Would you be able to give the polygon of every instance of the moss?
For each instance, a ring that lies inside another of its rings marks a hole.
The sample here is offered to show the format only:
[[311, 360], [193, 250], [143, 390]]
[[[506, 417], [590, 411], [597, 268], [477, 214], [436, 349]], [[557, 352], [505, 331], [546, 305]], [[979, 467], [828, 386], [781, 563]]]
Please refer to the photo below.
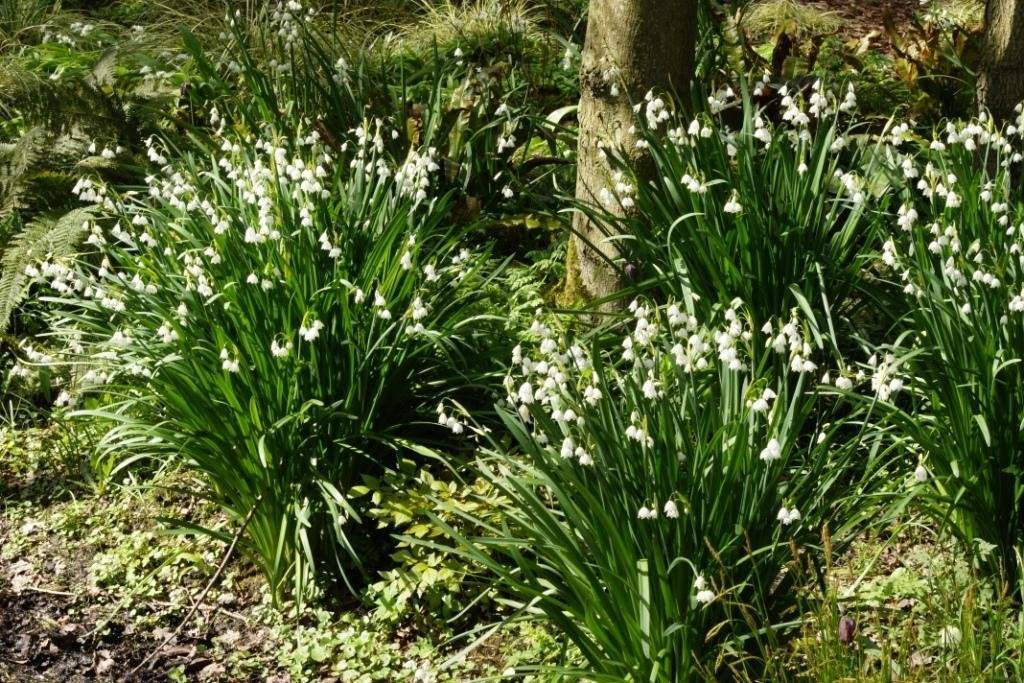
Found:
[[572, 308], [587, 300], [586, 293], [583, 288], [579, 268], [579, 261], [577, 255], [577, 241], [569, 237], [566, 258], [566, 273], [562, 285], [557, 289], [553, 298], [556, 305], [561, 308]]

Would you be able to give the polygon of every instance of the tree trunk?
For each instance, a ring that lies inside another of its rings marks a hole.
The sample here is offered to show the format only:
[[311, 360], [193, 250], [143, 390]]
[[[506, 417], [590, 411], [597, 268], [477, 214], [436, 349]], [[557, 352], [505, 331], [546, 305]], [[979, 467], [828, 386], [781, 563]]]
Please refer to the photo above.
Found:
[[[640, 103], [649, 89], [676, 89], [685, 94], [693, 76], [696, 32], [696, 0], [591, 0], [580, 74], [581, 97], [578, 112], [579, 128], [576, 197], [580, 202], [598, 205], [601, 190], [612, 186], [610, 169], [601, 147], [617, 150], [644, 172], [651, 172], [636, 146], [638, 136], [634, 130], [633, 104]], [[570, 243], [564, 300], [600, 298], [613, 293], [622, 285], [618, 272], [601, 255], [614, 260], [618, 255], [614, 243], [580, 211], [574, 215], [574, 234]], [[621, 215], [621, 206], [603, 207]]]
[[987, 0], [985, 14], [985, 32], [982, 70], [979, 76], [978, 88], [979, 104], [987, 108], [998, 123], [1013, 121], [1016, 117], [1015, 108], [1024, 98], [1024, 0]]

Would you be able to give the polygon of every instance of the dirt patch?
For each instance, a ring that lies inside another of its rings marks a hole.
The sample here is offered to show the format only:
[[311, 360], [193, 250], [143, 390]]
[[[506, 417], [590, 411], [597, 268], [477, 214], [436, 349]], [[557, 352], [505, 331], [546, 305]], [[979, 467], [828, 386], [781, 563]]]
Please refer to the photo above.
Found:
[[[258, 601], [254, 570], [240, 562], [228, 565], [234, 577], [231, 591], [213, 590], [187, 625], [138, 674], [132, 671], [164, 642], [184, 618], [212, 573], [213, 550], [221, 547], [208, 543], [193, 553], [194, 540], [152, 533], [140, 536], [138, 530], [154, 527], [154, 501], [131, 496], [94, 497], [85, 494], [64, 500], [40, 500], [35, 487], [21, 481], [0, 502], [0, 683], [104, 681], [165, 681], [173, 669], [194, 681], [244, 680], [210, 658], [217, 640], [235, 643], [255, 653], [261, 651], [261, 628], [251, 627], [248, 612]], [[180, 516], [189, 516], [189, 500], [163, 503]], [[94, 566], [99, 557], [105, 564], [104, 580], [97, 583]]]
[[[0, 681], [80, 681], [112, 678], [124, 665], [118, 666], [116, 662], [132, 662], [134, 648], [124, 636], [124, 628], [114, 624], [101, 637], [90, 633], [96, 629], [97, 607], [82, 598], [87, 579], [85, 568], [92, 557], [88, 549], [74, 546], [58, 548], [40, 533], [40, 544], [25, 558], [13, 561], [0, 559]], [[3, 527], [0, 521], [0, 538], [9, 539], [12, 529]]]
[[[218, 681], [239, 679], [226, 677], [225, 668], [204, 654], [213, 648], [215, 638], [244, 640], [243, 632], [258, 635], [248, 628], [246, 617], [213, 604], [200, 606], [201, 621], [195, 618], [139, 672], [133, 671], [172, 634], [174, 628], [184, 616], [182, 606], [158, 600], [139, 601], [121, 614], [115, 606], [78, 588], [78, 593], [7, 581], [0, 589], [0, 682], [52, 681], [56, 683], [100, 680], [163, 681], [173, 669], [182, 672], [191, 680]], [[136, 624], [140, 615], [156, 623], [144, 631]], [[0, 572], [7, 574], [12, 571], [11, 565], [0, 563]]]
[[918, 0], [817, 0], [808, 4], [837, 14], [843, 18], [842, 34], [851, 38], [861, 38], [874, 32], [884, 32], [884, 27], [887, 20], [891, 20], [897, 29], [910, 24], [916, 14], [923, 10]]

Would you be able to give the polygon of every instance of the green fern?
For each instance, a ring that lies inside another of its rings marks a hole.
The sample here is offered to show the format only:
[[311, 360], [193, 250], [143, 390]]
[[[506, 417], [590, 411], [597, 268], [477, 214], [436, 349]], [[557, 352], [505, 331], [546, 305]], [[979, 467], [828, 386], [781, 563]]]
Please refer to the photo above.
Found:
[[43, 158], [47, 133], [40, 125], [30, 129], [14, 143], [0, 143], [0, 221], [7, 219], [18, 209], [22, 207], [23, 197], [29, 186], [29, 171], [38, 165]]
[[[177, 101], [178, 90], [171, 86], [158, 87], [138, 77], [132, 52], [127, 47], [109, 49], [87, 59], [82, 55], [49, 55], [44, 59], [32, 51], [0, 60], [0, 112], [10, 119], [18, 119], [27, 125], [41, 125], [53, 134], [73, 134], [83, 137], [97, 139], [135, 140], [157, 131], [160, 121]], [[68, 66], [54, 71], [60, 77], [52, 78], [48, 74], [59, 64]]]
[[41, 217], [30, 223], [10, 240], [0, 259], [0, 333], [6, 332], [12, 313], [23, 300], [29, 289], [30, 281], [25, 272], [27, 266], [33, 265], [45, 258], [61, 258], [72, 254], [88, 230], [89, 222], [93, 215], [93, 208], [88, 207], [73, 210], [58, 217]]

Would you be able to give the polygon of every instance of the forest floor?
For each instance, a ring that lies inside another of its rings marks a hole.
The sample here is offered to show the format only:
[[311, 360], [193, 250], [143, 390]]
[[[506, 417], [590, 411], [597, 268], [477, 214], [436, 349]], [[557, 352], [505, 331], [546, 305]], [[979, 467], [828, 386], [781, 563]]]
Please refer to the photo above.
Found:
[[[165, 481], [141, 495], [122, 488], [106, 496], [91, 495], [54, 459], [42, 457], [27, 467], [23, 455], [46, 452], [46, 433], [22, 433], [35, 443], [8, 443], [7, 454], [0, 462], [2, 477], [0, 529], [0, 681], [70, 681], [104, 679], [164, 680], [176, 671], [199, 680], [216, 680], [226, 668], [200, 652], [223, 646], [256, 656], [268, 635], [253, 624], [253, 610], [259, 606], [258, 577], [235, 565], [205, 598], [191, 624], [169, 640], [140, 672], [129, 674], [170, 637], [211, 574], [222, 550], [208, 541], [149, 532], [154, 515], [170, 515], [199, 522], [204, 513], [183, 497], [161, 489], [185, 482]], [[265, 681], [277, 680], [271, 671], [264, 671]]]
[[[224, 545], [204, 536], [185, 536], [158, 530], [174, 528], [155, 519], [229, 528], [218, 513], [181, 492], [190, 486], [179, 474], [159, 476], [144, 488], [116, 485], [100, 496], [89, 490], [63, 462], [50, 431], [0, 432], [0, 683], [94, 681], [315, 681], [474, 680], [485, 675], [499, 678], [517, 655], [523, 664], [558, 645], [537, 632], [496, 634], [445, 679], [420, 676], [454, 651], [436, 634], [420, 634], [412, 624], [378, 624], [360, 610], [301, 618], [297, 624], [270, 607], [261, 578], [250, 564], [232, 558], [204, 596], [203, 592], [223, 558]], [[929, 531], [907, 526], [901, 531], [865, 540], [837, 558], [828, 578], [831, 596], [784, 652], [798, 670], [828, 670], [828, 658], [863, 660], [866, 681], [883, 659], [898, 657], [906, 668], [907, 680], [929, 680], [941, 630], [958, 618], [949, 611], [973, 585], [964, 564], [934, 540]], [[844, 651], [822, 652], [820, 633], [835, 628], [842, 614], [856, 619], [856, 639]]]
[[891, 43], [885, 31], [886, 22], [891, 22], [898, 32], [910, 25], [916, 13], [921, 12], [921, 3], [917, 0], [860, 0], [852, 2], [848, 0], [820, 0], [806, 4], [840, 15], [842, 19], [841, 34], [848, 39], [860, 40], [871, 35], [871, 46], [883, 50], [891, 50]]
[[207, 536], [175, 532], [188, 524], [230, 530], [225, 517], [186, 493], [193, 488], [180, 472], [157, 476], [144, 486], [111, 486], [101, 496], [81, 480], [79, 469], [67, 465], [54, 430], [0, 430], [0, 683], [107, 681], [259, 681], [263, 683], [317, 681], [469, 680], [498, 675], [512, 664], [537, 662], [558, 646], [543, 632], [528, 625], [497, 633], [484, 645], [445, 668], [446, 676], [433, 673], [466, 643], [446, 643], [451, 632], [422, 630], [411, 624], [379, 619], [359, 607], [336, 613], [312, 609], [296, 618], [271, 606], [263, 578], [252, 565], [232, 556], [218, 575], [226, 545]]

